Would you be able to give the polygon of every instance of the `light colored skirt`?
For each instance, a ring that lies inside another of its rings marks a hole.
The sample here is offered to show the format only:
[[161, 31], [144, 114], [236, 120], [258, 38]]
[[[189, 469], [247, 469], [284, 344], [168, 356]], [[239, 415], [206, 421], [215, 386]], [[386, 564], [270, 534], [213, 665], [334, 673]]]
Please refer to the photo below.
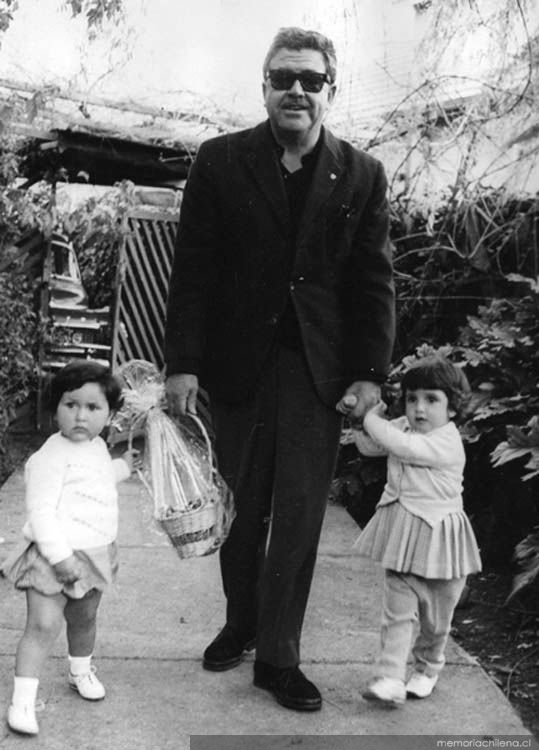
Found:
[[378, 507], [374, 515], [362, 531], [356, 543], [360, 555], [369, 557], [381, 563], [384, 568], [404, 573], [410, 573], [426, 578], [446, 579], [459, 578], [481, 570], [481, 563], [478, 546], [469, 520], [463, 511], [449, 514], [433, 527], [419, 517], [412, 514], [397, 501], [392, 503]]
[[104, 590], [116, 579], [118, 568], [118, 552], [116, 543], [89, 549], [72, 551], [82, 567], [82, 577], [74, 583], [69, 584], [58, 582], [54, 569], [46, 559], [42, 556], [33, 542], [27, 542], [12, 553], [2, 565], [2, 574], [19, 589], [26, 589], [31, 588], [45, 595], [49, 596], [62, 593], [71, 598], [79, 599], [92, 589]]

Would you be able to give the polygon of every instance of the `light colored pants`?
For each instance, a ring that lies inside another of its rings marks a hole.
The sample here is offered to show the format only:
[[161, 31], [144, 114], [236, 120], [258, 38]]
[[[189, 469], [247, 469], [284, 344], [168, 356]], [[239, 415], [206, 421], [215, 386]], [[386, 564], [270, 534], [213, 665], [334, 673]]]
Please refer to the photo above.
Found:
[[406, 665], [417, 622], [419, 626], [419, 632], [412, 649], [415, 670], [431, 676], [437, 675], [442, 669], [445, 663], [445, 649], [450, 630], [454, 610], [465, 584], [466, 577], [446, 580], [438, 579], [426, 579], [415, 575], [386, 570], [385, 575], [381, 635], [381, 654], [377, 661], [377, 675], [405, 680]]

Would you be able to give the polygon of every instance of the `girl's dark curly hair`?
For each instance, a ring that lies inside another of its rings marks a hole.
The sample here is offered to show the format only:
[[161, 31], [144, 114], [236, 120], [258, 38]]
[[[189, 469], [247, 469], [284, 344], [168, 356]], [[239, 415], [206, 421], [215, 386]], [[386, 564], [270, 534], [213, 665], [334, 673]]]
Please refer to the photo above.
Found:
[[442, 390], [448, 398], [448, 405], [457, 415], [461, 414], [471, 395], [471, 388], [466, 376], [461, 368], [441, 356], [436, 355], [423, 358], [415, 363], [405, 372], [401, 381], [402, 398], [405, 399], [407, 390], [427, 389], [432, 390]]
[[56, 412], [59, 403], [64, 393], [77, 390], [87, 383], [95, 383], [100, 386], [106, 398], [111, 411], [118, 409], [122, 404], [122, 386], [109, 368], [97, 362], [90, 360], [73, 360], [56, 373], [52, 379], [49, 389], [49, 407], [52, 413]]

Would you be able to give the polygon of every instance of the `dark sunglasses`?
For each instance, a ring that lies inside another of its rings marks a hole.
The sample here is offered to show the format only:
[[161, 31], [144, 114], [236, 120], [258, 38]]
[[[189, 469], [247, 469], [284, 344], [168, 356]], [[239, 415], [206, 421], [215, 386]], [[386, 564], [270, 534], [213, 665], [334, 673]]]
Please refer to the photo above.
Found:
[[297, 79], [305, 92], [314, 93], [319, 93], [322, 89], [325, 83], [331, 84], [331, 79], [326, 73], [322, 73], [311, 71], [294, 72], [287, 69], [273, 69], [266, 72], [266, 77], [270, 82], [273, 89], [278, 91], [289, 90], [294, 84]]

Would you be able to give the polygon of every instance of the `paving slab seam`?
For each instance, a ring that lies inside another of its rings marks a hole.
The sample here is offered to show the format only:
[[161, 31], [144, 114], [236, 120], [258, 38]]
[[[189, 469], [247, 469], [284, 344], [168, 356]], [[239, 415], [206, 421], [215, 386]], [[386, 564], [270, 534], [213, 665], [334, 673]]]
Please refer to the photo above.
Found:
[[[202, 664], [201, 657], [168, 657], [146, 656], [118, 656], [102, 655], [96, 654], [95, 659], [101, 662], [105, 661], [116, 662], [146, 662]], [[344, 666], [371, 666], [375, 663], [373, 659], [346, 659], [330, 661], [326, 660], [308, 659], [301, 662], [301, 667], [316, 666], [341, 667]], [[469, 663], [464, 663], [459, 661], [447, 660], [445, 666], [454, 666], [459, 668], [483, 670], [479, 664]], [[63, 661], [66, 657], [61, 655], [51, 654], [48, 659], [54, 661]], [[14, 658], [14, 652], [8, 652], [0, 651], [0, 658]], [[245, 659], [243, 663], [246, 664], [253, 663], [254, 659]]]
[[355, 559], [357, 556], [353, 553], [337, 553], [333, 554], [329, 553], [318, 554], [318, 560], [326, 560], [330, 561], [332, 560]]

